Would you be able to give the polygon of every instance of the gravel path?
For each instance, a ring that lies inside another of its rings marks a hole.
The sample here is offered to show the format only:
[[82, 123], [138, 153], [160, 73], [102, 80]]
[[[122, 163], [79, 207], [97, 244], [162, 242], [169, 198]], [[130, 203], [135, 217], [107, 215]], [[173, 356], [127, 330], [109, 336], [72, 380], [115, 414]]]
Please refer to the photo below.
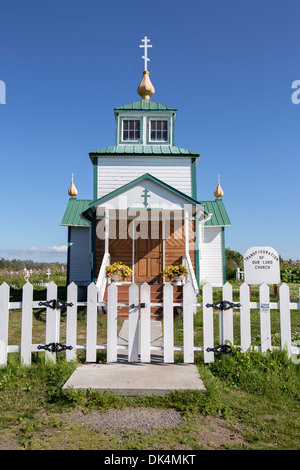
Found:
[[134, 431], [140, 431], [145, 434], [149, 434], [153, 428], [158, 429], [164, 429], [181, 425], [183, 420], [180, 412], [172, 409], [160, 409], [144, 407], [128, 407], [123, 409], [111, 409], [106, 412], [93, 411], [87, 414], [85, 414], [78, 412], [69, 417], [73, 424], [81, 424], [104, 433], [109, 432], [117, 432], [126, 429]]

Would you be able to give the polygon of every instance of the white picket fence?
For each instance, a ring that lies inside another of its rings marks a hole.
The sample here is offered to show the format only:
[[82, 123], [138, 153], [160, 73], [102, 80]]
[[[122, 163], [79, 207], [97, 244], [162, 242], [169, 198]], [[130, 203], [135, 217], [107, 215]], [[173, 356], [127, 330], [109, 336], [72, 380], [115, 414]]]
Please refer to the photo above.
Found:
[[[163, 288], [163, 303], [150, 303], [150, 286], [146, 283], [141, 286], [132, 283], [129, 290], [129, 304], [118, 303], [118, 285], [113, 283], [108, 288], [108, 302], [97, 302], [98, 290], [96, 284], [92, 283], [88, 286], [86, 302], [78, 302], [78, 287], [73, 283], [67, 287], [67, 301], [70, 305], [66, 307], [66, 346], [71, 347], [65, 351], [67, 361], [76, 360], [76, 350], [86, 349], [86, 362], [96, 362], [97, 350], [107, 350], [107, 362], [116, 362], [118, 358], [118, 351], [128, 349], [128, 362], [151, 362], [151, 351], [161, 350], [164, 363], [174, 363], [174, 351], [183, 351], [183, 363], [193, 363], [195, 351], [203, 351], [205, 363], [213, 362], [215, 353], [210, 349], [219, 344], [233, 343], [233, 309], [240, 317], [240, 345], [235, 345], [248, 352], [252, 348], [251, 329], [251, 309], [260, 309], [260, 327], [261, 345], [254, 348], [263, 352], [276, 347], [271, 344], [271, 309], [280, 309], [280, 325], [281, 349], [286, 349], [290, 356], [300, 354], [300, 347], [292, 343], [290, 310], [300, 310], [300, 302], [290, 302], [289, 288], [285, 283], [279, 287], [279, 302], [270, 302], [269, 287], [264, 284], [260, 286], [260, 302], [250, 302], [249, 286], [245, 283], [240, 286], [240, 307], [217, 312], [211, 305], [213, 301], [213, 289], [210, 284], [203, 285], [202, 303], [195, 303], [194, 289], [190, 282], [183, 286], [183, 303], [173, 303], [173, 285], [167, 282]], [[32, 353], [41, 351], [40, 346], [60, 343], [61, 318], [61, 309], [48, 306], [41, 306], [39, 301], [33, 301], [33, 287], [29, 282], [24, 286], [22, 302], [10, 302], [10, 287], [4, 282], [0, 287], [0, 366], [6, 366], [8, 353], [20, 353], [22, 363], [30, 366]], [[152, 346], [150, 340], [150, 331], [151, 325], [150, 306], [163, 306], [163, 346]], [[46, 308], [46, 343], [32, 344], [33, 310]], [[9, 311], [22, 308], [21, 345], [8, 345], [9, 319]], [[129, 332], [128, 345], [118, 344], [117, 329], [117, 317], [118, 307], [129, 305]], [[101, 306], [107, 307], [107, 344], [97, 344], [97, 317]], [[183, 310], [183, 345], [177, 347], [174, 343], [174, 306], [181, 306]], [[77, 344], [77, 307], [86, 307], [86, 344]], [[203, 345], [194, 344], [194, 319], [195, 309], [203, 307]], [[47, 301], [57, 298], [57, 287], [52, 281], [47, 288]], [[223, 299], [232, 303], [232, 286], [227, 282], [223, 287]], [[219, 343], [215, 345], [213, 316], [219, 315]], [[56, 361], [56, 353], [45, 350], [46, 360]]]

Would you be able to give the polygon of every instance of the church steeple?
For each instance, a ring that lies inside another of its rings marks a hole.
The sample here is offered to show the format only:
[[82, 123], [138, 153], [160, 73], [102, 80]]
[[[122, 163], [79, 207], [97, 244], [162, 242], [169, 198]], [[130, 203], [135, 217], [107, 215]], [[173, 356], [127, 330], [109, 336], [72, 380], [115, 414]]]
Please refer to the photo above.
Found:
[[214, 195], [217, 199], [221, 199], [223, 197], [224, 193], [221, 187], [220, 182], [220, 175], [218, 175], [218, 184], [216, 189], [214, 193]]
[[77, 188], [75, 186], [73, 180], [73, 173], [72, 175], [72, 179], [70, 187], [68, 191], [68, 195], [73, 198], [75, 198], [78, 194]]
[[144, 68], [143, 77], [138, 87], [137, 92], [142, 98], [146, 100], [150, 100], [150, 98], [155, 92], [155, 90], [151, 82], [147, 68], [147, 64], [150, 59], [148, 58], [147, 49], [152, 47], [153, 46], [147, 43], [151, 41], [149, 40], [146, 35], [142, 41], [144, 44], [139, 46], [140, 48], [144, 48], [144, 54], [142, 57], [144, 60]]

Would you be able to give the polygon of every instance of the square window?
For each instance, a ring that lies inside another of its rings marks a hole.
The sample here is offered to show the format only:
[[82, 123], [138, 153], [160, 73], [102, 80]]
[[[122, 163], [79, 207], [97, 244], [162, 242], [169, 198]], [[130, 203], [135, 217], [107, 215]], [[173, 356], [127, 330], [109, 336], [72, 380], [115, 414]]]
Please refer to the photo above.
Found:
[[140, 141], [140, 120], [136, 119], [127, 120], [123, 119], [123, 125], [122, 140], [125, 141]]
[[167, 142], [168, 140], [168, 120], [150, 120], [150, 141]]

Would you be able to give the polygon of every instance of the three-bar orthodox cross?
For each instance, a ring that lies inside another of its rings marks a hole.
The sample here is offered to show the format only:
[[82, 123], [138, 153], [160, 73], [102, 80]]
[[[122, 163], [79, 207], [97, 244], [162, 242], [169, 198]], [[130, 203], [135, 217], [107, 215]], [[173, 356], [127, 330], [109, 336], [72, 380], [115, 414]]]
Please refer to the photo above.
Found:
[[149, 41], [150, 43], [150, 39], [147, 38], [147, 36], [145, 36], [144, 39], [140, 40], [145, 44], [139, 46], [140, 48], [144, 48], [144, 55], [142, 57], [144, 60], [144, 71], [147, 71], [147, 62], [150, 61], [150, 60], [147, 55], [147, 50], [148, 48], [152, 48], [152, 45], [148, 44]]

